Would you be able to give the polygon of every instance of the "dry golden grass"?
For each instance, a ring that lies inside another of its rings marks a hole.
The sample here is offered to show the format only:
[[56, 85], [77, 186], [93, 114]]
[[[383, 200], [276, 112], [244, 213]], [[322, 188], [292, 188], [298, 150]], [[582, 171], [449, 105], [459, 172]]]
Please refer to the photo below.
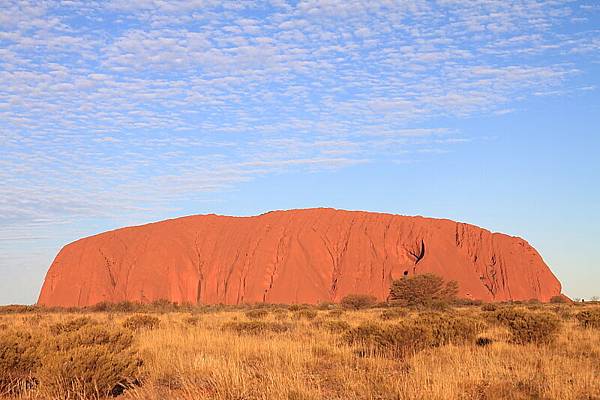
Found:
[[[448, 311], [443, 315], [470, 317], [487, 322], [479, 336], [491, 339], [491, 344], [478, 346], [471, 342], [433, 347], [399, 358], [375, 351], [367, 354], [343, 340], [347, 327], [356, 327], [367, 322], [385, 325], [415, 319], [417, 311], [399, 313], [389, 320], [381, 318], [382, 309], [370, 309], [337, 313], [326, 310], [314, 310], [317, 314], [295, 311], [283, 311], [245, 315], [249, 310], [221, 311], [204, 313], [174, 312], [152, 315], [160, 319], [160, 324], [152, 329], [126, 330], [134, 335], [134, 349], [144, 363], [136, 373], [141, 378], [118, 397], [125, 399], [284, 399], [288, 400], [319, 399], [600, 399], [600, 329], [582, 327], [574, 317], [562, 319], [560, 333], [552, 344], [514, 344], [508, 329], [491, 321], [479, 307], [463, 307]], [[8, 331], [28, 332], [34, 335], [49, 335], [50, 327], [82, 317], [80, 312], [0, 315], [0, 338]], [[119, 330], [133, 313], [85, 313], [101, 327]], [[45, 399], [54, 397], [43, 390], [42, 381], [0, 398], [5, 399]], [[560, 309], [572, 308], [574, 314], [585, 309], [598, 309], [597, 304], [585, 307], [564, 305]], [[70, 398], [83, 399], [81, 393], [68, 391]], [[543, 311], [555, 312], [552, 305], [542, 305]], [[88, 393], [87, 398], [102, 397]]]

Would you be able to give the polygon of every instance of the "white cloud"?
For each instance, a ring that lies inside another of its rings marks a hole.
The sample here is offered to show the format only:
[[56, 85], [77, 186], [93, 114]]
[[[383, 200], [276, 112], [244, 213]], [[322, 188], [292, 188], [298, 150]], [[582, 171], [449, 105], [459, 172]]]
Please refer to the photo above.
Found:
[[[570, 83], [574, 76], [582, 77], [587, 62], [598, 62], [598, 30], [579, 29], [579, 22], [593, 17], [599, 9], [555, 2], [458, 1], [414, 2], [339, 0], [305, 0], [295, 3], [278, 0], [249, 2], [205, 0], [109, 1], [4, 1], [0, 18], [0, 224], [1, 240], [40, 236], [30, 232], [83, 218], [118, 218], [135, 214], [145, 217], [176, 209], [182, 200], [229, 189], [261, 175], [294, 169], [317, 171], [379, 160], [402, 163], [409, 157], [424, 157], [444, 152], [470, 139], [434, 122], [438, 117], [455, 118], [476, 114], [500, 115], [518, 110], [520, 102], [539, 95], [558, 96], [567, 91], [593, 90], [593, 85], [579, 82], [574, 90]], [[17, 225], [32, 227], [25, 234], [15, 231]]]

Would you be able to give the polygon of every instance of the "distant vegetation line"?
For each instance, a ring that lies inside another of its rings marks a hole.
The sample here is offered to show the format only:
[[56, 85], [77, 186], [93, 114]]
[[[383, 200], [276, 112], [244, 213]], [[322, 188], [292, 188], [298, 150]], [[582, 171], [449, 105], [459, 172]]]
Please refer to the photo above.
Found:
[[542, 302], [486, 303], [443, 300], [404, 304], [402, 298], [379, 304], [368, 295], [350, 295], [339, 304], [297, 305], [190, 306], [161, 301], [145, 305], [132, 303], [102, 304], [85, 309], [62, 309], [27, 306], [2, 306], [0, 314], [0, 399], [62, 399], [97, 400], [117, 397], [125, 399], [277, 399], [455, 399], [521, 399], [530, 398], [571, 400], [600, 398], [600, 365], [598, 360], [600, 345], [600, 305], [596, 303]]

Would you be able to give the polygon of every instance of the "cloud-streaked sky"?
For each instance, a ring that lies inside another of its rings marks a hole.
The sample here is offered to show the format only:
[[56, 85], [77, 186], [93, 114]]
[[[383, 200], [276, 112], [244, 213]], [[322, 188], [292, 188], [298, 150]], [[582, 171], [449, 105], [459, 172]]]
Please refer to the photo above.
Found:
[[452, 218], [523, 237], [537, 248], [573, 298], [600, 295], [600, 266], [596, 261], [596, 243], [600, 237], [600, 92], [600, 4], [595, 1], [357, 1], [353, 0], [189, 1], [14, 1], [0, 1], [0, 303], [34, 303], [46, 270], [61, 246], [80, 237], [123, 226], [183, 215], [211, 213], [250, 215], [274, 209], [321, 206]]

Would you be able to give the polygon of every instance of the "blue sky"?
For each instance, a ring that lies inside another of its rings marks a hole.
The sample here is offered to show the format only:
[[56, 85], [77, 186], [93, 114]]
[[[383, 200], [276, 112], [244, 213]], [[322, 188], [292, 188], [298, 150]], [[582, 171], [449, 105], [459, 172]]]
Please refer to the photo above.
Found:
[[84, 236], [127, 225], [192, 214], [254, 215], [268, 210], [322, 206], [448, 218], [523, 237], [539, 250], [572, 298], [600, 295], [600, 269], [595, 252], [600, 234], [600, 91], [600, 5], [594, 1], [356, 1], [352, 0], [260, 1], [62, 1], [3, 1], [0, 5], [0, 303], [34, 303], [50, 261], [64, 244]]

